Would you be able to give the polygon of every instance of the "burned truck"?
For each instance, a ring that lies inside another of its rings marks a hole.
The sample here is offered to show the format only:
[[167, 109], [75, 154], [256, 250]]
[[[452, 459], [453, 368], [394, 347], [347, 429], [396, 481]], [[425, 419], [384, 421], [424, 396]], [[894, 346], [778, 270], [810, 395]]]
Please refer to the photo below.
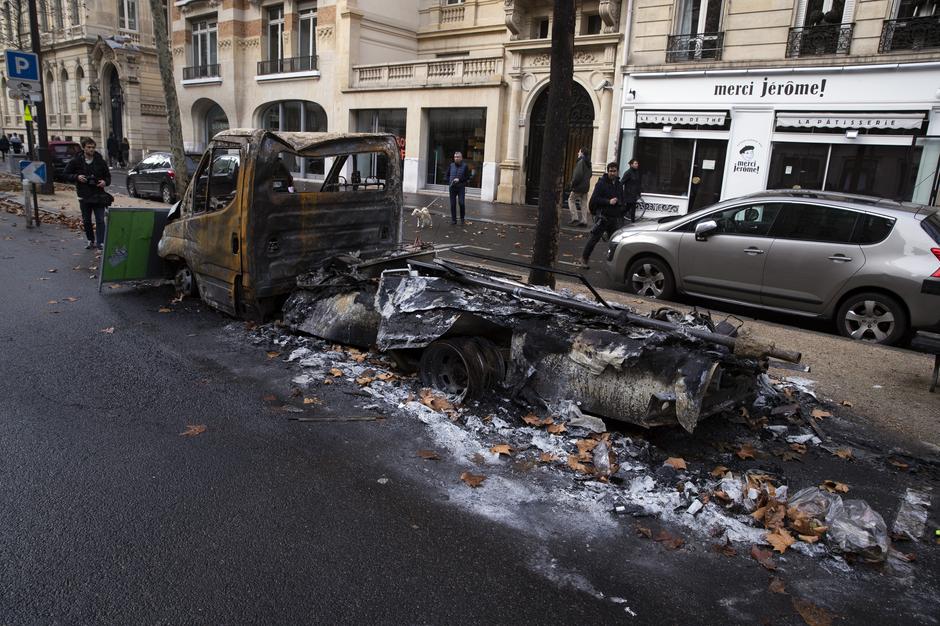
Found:
[[331, 255], [354, 252], [362, 259], [374, 259], [400, 249], [402, 212], [401, 165], [396, 139], [390, 135], [268, 132], [264, 130], [236, 129], [217, 133], [197, 167], [184, 197], [169, 215], [158, 246], [159, 256], [170, 265], [178, 290], [187, 295], [200, 297], [211, 306], [234, 316], [264, 318], [276, 312], [284, 298], [296, 288], [296, 277]]

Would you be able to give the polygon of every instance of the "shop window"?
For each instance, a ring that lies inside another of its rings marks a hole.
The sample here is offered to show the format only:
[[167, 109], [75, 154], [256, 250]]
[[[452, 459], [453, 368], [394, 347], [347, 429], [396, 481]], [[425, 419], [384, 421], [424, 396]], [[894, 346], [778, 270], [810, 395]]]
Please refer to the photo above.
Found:
[[786, 204], [783, 212], [773, 228], [773, 236], [778, 238], [839, 243], [851, 243], [854, 229], [859, 214], [853, 211], [839, 209], [825, 206], [806, 204]]
[[446, 173], [455, 152], [461, 152], [471, 172], [471, 177], [467, 187], [481, 188], [482, 168], [484, 154], [486, 119], [486, 108], [450, 108], [448, 109], [428, 109], [428, 119], [427, 184], [440, 185], [448, 185]]
[[898, 146], [846, 145], [833, 144], [831, 150], [825, 188], [828, 191], [839, 191], [888, 198], [909, 200], [915, 183], [916, 167], [911, 167], [919, 162], [921, 150], [917, 147]]
[[775, 143], [773, 147], [767, 186], [768, 189], [822, 189], [829, 148], [828, 144], [788, 143]]
[[641, 135], [634, 145], [632, 156], [623, 151], [629, 148], [629, 137], [625, 137], [621, 147], [621, 162], [623, 171], [630, 158], [635, 158], [640, 162], [641, 183], [644, 193], [685, 197], [689, 198], [688, 211], [693, 211], [719, 201], [726, 157], [727, 141], [720, 139], [704, 139], [645, 137]]

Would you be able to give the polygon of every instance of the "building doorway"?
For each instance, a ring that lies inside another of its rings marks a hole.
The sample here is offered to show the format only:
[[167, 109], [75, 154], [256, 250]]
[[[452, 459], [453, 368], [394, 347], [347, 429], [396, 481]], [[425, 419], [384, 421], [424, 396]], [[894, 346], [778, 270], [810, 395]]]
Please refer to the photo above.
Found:
[[124, 136], [123, 120], [124, 102], [124, 96], [117, 71], [112, 64], [107, 70], [106, 79], [109, 89], [110, 115], [108, 134], [114, 136], [119, 142]]
[[[594, 108], [589, 95], [578, 83], [573, 83], [571, 105], [569, 116], [569, 129], [565, 142], [557, 146], [563, 151], [564, 157], [563, 176], [566, 194], [569, 190], [567, 186], [576, 161], [579, 147], [590, 150], [593, 144], [594, 116]], [[526, 196], [525, 200], [527, 204], [538, 204], [539, 196], [539, 181], [541, 169], [541, 155], [548, 108], [548, 96], [550, 87], [546, 87], [535, 101], [530, 118], [529, 144], [526, 157]]]

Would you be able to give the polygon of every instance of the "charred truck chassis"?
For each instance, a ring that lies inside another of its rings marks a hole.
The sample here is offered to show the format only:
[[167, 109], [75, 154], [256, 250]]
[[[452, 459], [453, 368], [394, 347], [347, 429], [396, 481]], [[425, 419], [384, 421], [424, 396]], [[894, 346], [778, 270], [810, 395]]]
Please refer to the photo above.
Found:
[[690, 433], [702, 418], [752, 402], [760, 375], [766, 371], [768, 355], [798, 361], [799, 355], [704, 330], [638, 316], [625, 309], [596, 304], [439, 261], [432, 264], [413, 262], [410, 270], [386, 270], [376, 283], [355, 272], [321, 272], [298, 279], [299, 288], [284, 305], [285, 320], [292, 328], [330, 340], [365, 348], [373, 345], [396, 358], [400, 365], [417, 367], [423, 384], [467, 399], [500, 390], [535, 405], [549, 406], [566, 401], [576, 401], [584, 412], [645, 427], [679, 424]]

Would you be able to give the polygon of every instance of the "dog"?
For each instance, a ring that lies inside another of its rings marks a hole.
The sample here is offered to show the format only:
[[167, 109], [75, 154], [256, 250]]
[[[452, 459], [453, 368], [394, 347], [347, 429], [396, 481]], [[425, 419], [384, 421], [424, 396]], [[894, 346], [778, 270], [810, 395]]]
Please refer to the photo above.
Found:
[[417, 218], [417, 228], [431, 228], [433, 225], [431, 215], [427, 207], [423, 207], [419, 208], [415, 208], [411, 214]]

